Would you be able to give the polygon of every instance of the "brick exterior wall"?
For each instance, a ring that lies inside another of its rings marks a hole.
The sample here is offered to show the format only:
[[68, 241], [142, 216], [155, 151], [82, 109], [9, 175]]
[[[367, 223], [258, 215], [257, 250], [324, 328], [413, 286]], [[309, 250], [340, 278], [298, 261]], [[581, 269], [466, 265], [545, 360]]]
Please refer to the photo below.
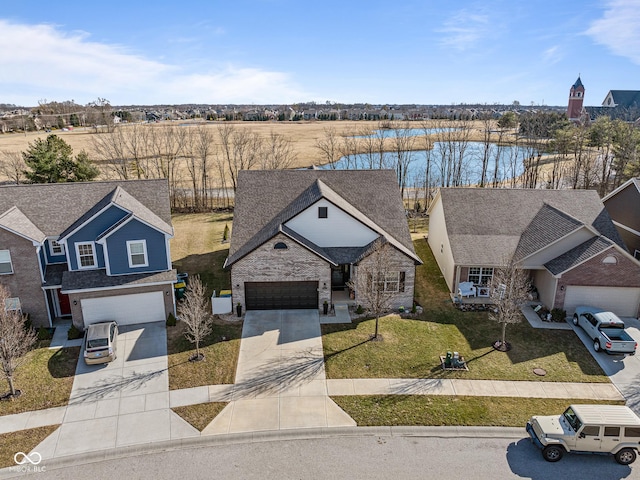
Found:
[[[234, 264], [231, 268], [231, 277], [233, 305], [241, 304], [244, 310], [246, 309], [244, 287], [245, 282], [311, 281], [319, 281], [319, 309], [324, 301], [331, 302], [331, 271], [329, 263], [298, 244], [282, 234], [279, 234]], [[274, 245], [279, 242], [283, 242], [289, 247], [286, 249], [273, 249]], [[321, 287], [326, 283], [327, 289]]]
[[[640, 264], [613, 248], [609, 249], [590, 259], [579, 266], [563, 274], [558, 281], [558, 285], [555, 296], [554, 306], [563, 308], [564, 304], [566, 289], [567, 285], [584, 286], [632, 287], [640, 287]], [[603, 259], [608, 256], [614, 256], [617, 260], [617, 264], [607, 264], [603, 263]], [[561, 285], [566, 288], [561, 290]]]
[[[384, 248], [389, 252], [390, 260], [390, 270], [405, 271], [405, 287], [404, 292], [400, 292], [392, 298], [391, 307], [395, 309], [402, 306], [410, 310], [413, 305], [415, 281], [415, 266], [414, 261], [393, 247], [387, 244]], [[362, 260], [352, 271], [352, 281], [357, 282], [358, 271], [362, 268], [372, 268], [373, 256], [370, 255]], [[356, 290], [355, 301], [365, 307], [367, 306], [359, 296]]]
[[[135, 294], [161, 291], [163, 294], [165, 313], [165, 320], [170, 312], [174, 312], [174, 306], [173, 301], [174, 289], [172, 284], [165, 285], [157, 285], [142, 287], [85, 292], [81, 293], [69, 294], [70, 303], [73, 323], [79, 330], [84, 330], [84, 320], [82, 312], [81, 303], [81, 299], [111, 297], [121, 295]], [[168, 290], [169, 295], [165, 295]]]
[[14, 273], [0, 275], [0, 283], [6, 287], [12, 297], [19, 297], [23, 313], [30, 315], [32, 323], [35, 327], [43, 326], [47, 327], [50, 325], [45, 297], [42, 287], [41, 274], [36, 249], [31, 241], [0, 228], [0, 250], [9, 250]]

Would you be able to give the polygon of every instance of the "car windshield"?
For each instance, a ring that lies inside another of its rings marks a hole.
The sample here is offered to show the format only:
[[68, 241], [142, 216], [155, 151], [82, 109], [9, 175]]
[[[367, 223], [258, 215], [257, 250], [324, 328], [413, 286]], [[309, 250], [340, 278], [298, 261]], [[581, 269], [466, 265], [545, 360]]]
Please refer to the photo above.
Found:
[[574, 431], [577, 431], [582, 425], [581, 421], [580, 420], [574, 412], [570, 406], [564, 413], [563, 415], [566, 420], [570, 424]]
[[88, 348], [92, 348], [107, 347], [108, 343], [108, 339], [106, 338], [97, 338], [99, 339], [94, 339], [88, 340], [87, 345]]

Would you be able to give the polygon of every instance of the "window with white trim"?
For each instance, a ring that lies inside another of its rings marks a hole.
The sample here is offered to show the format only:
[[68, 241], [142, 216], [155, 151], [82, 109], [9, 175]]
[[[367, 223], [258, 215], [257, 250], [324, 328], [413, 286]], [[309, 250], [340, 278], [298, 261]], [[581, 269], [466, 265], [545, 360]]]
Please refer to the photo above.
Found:
[[12, 274], [13, 272], [11, 257], [9, 250], [0, 250], [0, 274]]
[[129, 268], [144, 267], [148, 266], [148, 261], [146, 245], [146, 240], [137, 240], [133, 241], [126, 241], [127, 247], [129, 264]]
[[49, 238], [48, 240], [49, 244], [49, 251], [51, 256], [57, 256], [64, 255], [65, 253], [64, 249], [64, 245], [63, 245], [59, 243], [54, 239], [53, 238]]
[[476, 285], [488, 285], [491, 283], [493, 275], [493, 268], [479, 267], [469, 267], [468, 280]]
[[93, 268], [97, 267], [97, 263], [95, 255], [95, 247], [93, 242], [85, 242], [81, 243], [75, 243], [76, 248], [78, 267], [80, 269], [86, 269]]
[[21, 312], [21, 305], [19, 297], [10, 297], [5, 299], [5, 311], [16, 311]]

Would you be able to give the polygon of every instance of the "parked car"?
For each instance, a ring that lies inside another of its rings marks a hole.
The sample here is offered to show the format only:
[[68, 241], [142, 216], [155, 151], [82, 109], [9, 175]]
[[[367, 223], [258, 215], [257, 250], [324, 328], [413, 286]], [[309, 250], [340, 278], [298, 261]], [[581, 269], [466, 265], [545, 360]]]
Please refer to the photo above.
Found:
[[629, 465], [636, 460], [640, 437], [640, 419], [628, 406], [614, 405], [570, 405], [562, 415], [544, 416], [533, 416], [526, 425], [526, 429], [533, 443], [542, 449], [543, 458], [550, 462], [559, 461], [566, 452], [613, 454], [618, 464]]
[[117, 347], [118, 327], [115, 321], [109, 321], [91, 324], [87, 327], [85, 332], [84, 353], [84, 359], [86, 364], [95, 364], [111, 362], [117, 358]]
[[598, 352], [603, 350], [611, 354], [616, 353], [634, 355], [637, 347], [637, 342], [624, 330], [625, 326], [623, 321], [613, 313], [592, 307], [581, 306], [576, 308], [573, 318], [574, 325], [580, 326], [590, 337], [593, 341], [594, 350]]

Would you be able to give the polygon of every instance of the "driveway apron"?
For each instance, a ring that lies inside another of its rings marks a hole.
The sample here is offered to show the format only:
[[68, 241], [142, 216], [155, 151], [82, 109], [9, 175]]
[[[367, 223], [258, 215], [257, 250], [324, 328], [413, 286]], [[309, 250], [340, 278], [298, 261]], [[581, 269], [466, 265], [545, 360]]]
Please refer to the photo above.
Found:
[[232, 401], [202, 433], [207, 434], [219, 434], [300, 428], [357, 426], [355, 422], [328, 397], [318, 310], [275, 310], [271, 311], [247, 311], [245, 317]]
[[100, 365], [86, 365], [81, 354], [77, 366], [73, 387], [61, 427], [34, 449], [45, 458], [51, 458], [125, 446], [199, 435], [197, 431], [169, 409], [169, 397], [166, 342], [166, 328], [164, 322], [142, 324], [119, 327], [117, 358], [112, 362]]

